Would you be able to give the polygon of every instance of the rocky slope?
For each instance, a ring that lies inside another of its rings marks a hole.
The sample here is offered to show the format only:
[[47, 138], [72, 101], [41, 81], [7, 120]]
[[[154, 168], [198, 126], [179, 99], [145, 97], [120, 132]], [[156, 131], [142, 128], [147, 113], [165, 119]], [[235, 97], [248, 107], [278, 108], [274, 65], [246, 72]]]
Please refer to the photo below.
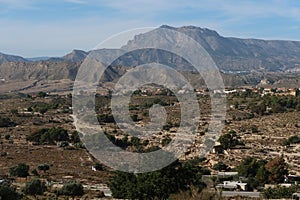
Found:
[[[288, 76], [285, 74], [291, 74], [300, 71], [300, 42], [294, 41], [286, 41], [247, 39], [224, 37], [220, 35], [215, 31], [204, 28], [190, 26], [186, 26], [177, 28], [166, 26], [161, 26], [164, 28], [177, 30], [191, 37], [202, 45], [205, 50], [209, 53], [223, 74], [225, 84], [229, 86], [254, 85], [259, 84], [261, 80], [266, 78], [279, 85], [284, 85], [285, 79], [290, 80], [286, 82], [294, 85], [298, 85], [298, 75]], [[21, 82], [31, 80], [59, 80], [64, 79], [75, 80], [76, 75], [79, 68], [83, 61], [90, 52], [78, 50], [74, 50], [70, 53], [60, 58], [51, 58], [45, 61], [30, 61], [24, 58], [17, 56], [13, 56], [0, 53], [0, 75], [1, 83], [15, 81]], [[131, 67], [150, 62], [156, 62], [168, 65], [180, 71], [189, 71], [191, 74], [193, 69], [188, 62], [179, 56], [170, 53], [165, 51], [154, 49], [145, 49], [147, 50], [136, 51], [123, 55], [111, 65], [116, 67], [109, 68], [102, 78], [103, 81], [113, 81], [127, 72], [126, 67]], [[137, 42], [145, 40], [147, 33], [136, 36], [133, 40], [126, 45], [129, 46]], [[191, 78], [193, 82], [204, 82], [197, 78]], [[111, 50], [99, 50], [99, 53]], [[120, 53], [120, 50], [114, 51]]]

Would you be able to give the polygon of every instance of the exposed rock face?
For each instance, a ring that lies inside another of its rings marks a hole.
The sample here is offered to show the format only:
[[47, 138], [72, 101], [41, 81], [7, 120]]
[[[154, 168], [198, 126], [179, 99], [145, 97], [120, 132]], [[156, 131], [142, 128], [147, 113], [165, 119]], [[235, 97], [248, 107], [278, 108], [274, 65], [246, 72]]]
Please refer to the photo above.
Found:
[[[294, 41], [285, 41], [249, 39], [244, 39], [224, 37], [220, 36], [216, 31], [192, 26], [186, 26], [177, 28], [166, 26], [161, 26], [164, 28], [173, 29], [186, 34], [201, 44], [205, 50], [209, 53], [223, 74], [225, 85], [231, 86], [252, 85], [256, 85], [266, 78], [281, 86], [285, 81], [280, 79], [286, 78], [296, 86], [299, 78], [295, 82], [295, 77], [287, 77], [279, 74], [294, 72], [292, 73], [300, 72], [300, 42]], [[17, 56], [13, 56], [0, 53], [0, 75], [1, 83], [8, 81], [48, 80], [59, 80], [64, 79], [75, 80], [77, 72], [81, 64], [90, 52], [78, 50], [74, 50], [70, 53], [60, 58], [51, 58], [45, 61], [30, 61], [24, 58]], [[151, 62], [155, 62], [167, 65], [174, 68], [179, 71], [184, 71], [193, 74], [193, 68], [185, 59], [162, 50], [152, 49], [145, 49], [147, 50], [136, 51], [123, 55], [117, 60], [112, 65], [106, 72], [101, 80], [104, 81], [114, 81], [125, 73], [131, 67]], [[147, 37], [147, 33], [137, 35], [137, 36], [124, 47], [132, 45], [136, 42], [143, 40]], [[189, 75], [192, 82], [202, 83], [204, 81], [197, 78], [193, 79], [193, 75]], [[112, 50], [102, 49], [104, 50], [96, 50], [100, 52], [114, 51], [120, 53], [122, 50]]]

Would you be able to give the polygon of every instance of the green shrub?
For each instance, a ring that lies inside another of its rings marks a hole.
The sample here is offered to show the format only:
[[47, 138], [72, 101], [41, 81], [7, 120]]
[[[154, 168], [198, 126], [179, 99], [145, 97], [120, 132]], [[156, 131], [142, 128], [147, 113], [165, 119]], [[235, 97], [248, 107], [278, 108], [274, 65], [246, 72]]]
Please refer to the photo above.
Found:
[[44, 173], [50, 169], [50, 166], [47, 164], [42, 164], [38, 166], [38, 170], [44, 171]]
[[10, 175], [13, 176], [21, 177], [25, 177], [29, 176], [29, 166], [23, 163], [19, 163], [18, 165], [10, 168]]
[[229, 167], [225, 164], [223, 162], [219, 162], [215, 164], [215, 166], [214, 164], [212, 168], [215, 170], [220, 171], [226, 171]]
[[299, 192], [300, 189], [299, 186], [294, 185], [290, 187], [281, 187], [279, 186], [275, 188], [268, 188], [263, 191], [263, 194], [265, 198], [270, 199], [281, 199], [286, 198], [290, 199], [291, 198], [293, 193]]
[[284, 146], [287, 146], [291, 144], [295, 144], [300, 142], [300, 140], [299, 136], [295, 135], [290, 137], [289, 138], [284, 140], [283, 143]]
[[94, 166], [94, 168], [98, 171], [103, 171], [104, 169], [103, 165], [98, 163], [97, 162]]
[[29, 141], [40, 143], [42, 143], [55, 144], [56, 142], [63, 141], [67, 141], [69, 140], [69, 136], [67, 130], [64, 129], [59, 127], [59, 128], [42, 129], [38, 131], [33, 133], [26, 138]]
[[21, 195], [15, 191], [15, 189], [11, 187], [8, 183], [3, 183], [1, 184], [0, 185], [0, 199], [3, 200], [17, 200], [21, 199]]
[[63, 185], [62, 189], [57, 192], [61, 195], [65, 195], [74, 197], [75, 196], [82, 196], [84, 194], [84, 190], [82, 184], [80, 183], [70, 182], [72, 183], [68, 183], [64, 185]]
[[47, 189], [45, 185], [45, 183], [44, 183], [39, 180], [33, 180], [31, 181], [26, 183], [25, 187], [23, 189], [22, 187], [22, 192], [27, 195], [42, 195]]
[[16, 123], [12, 122], [10, 118], [5, 117], [1, 117], [0, 115], [0, 127], [11, 127], [16, 125]]
[[8, 134], [6, 134], [5, 137], [6, 140], [9, 140], [10, 139], [10, 135]]
[[210, 172], [202, 167], [194, 165], [190, 162], [181, 163], [177, 161], [165, 168], [158, 171], [147, 173], [137, 174], [121, 172], [115, 172], [115, 174], [112, 178], [110, 182], [109, 186], [112, 192], [113, 198], [130, 199], [168, 199], [171, 193], [176, 193], [180, 191], [185, 191], [189, 190], [189, 192], [193, 185], [199, 192], [207, 186], [201, 181], [202, 175], [206, 174], [210, 174]]

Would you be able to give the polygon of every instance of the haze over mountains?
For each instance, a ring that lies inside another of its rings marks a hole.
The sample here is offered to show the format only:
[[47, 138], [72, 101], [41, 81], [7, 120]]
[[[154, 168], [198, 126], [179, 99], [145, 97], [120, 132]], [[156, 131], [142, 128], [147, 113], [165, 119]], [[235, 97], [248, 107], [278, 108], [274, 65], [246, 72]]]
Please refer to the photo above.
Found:
[[[226, 84], [230, 85], [241, 84], [258, 84], [262, 78], [266, 78], [273, 79], [267, 74], [296, 72], [300, 72], [300, 41], [294, 41], [265, 40], [255, 39], [245, 39], [226, 37], [221, 36], [215, 31], [204, 28], [191, 26], [187, 26], [176, 28], [165, 25], [161, 27], [179, 31], [191, 37], [202, 45], [205, 50], [209, 53], [225, 77], [230, 77], [225, 80]], [[0, 53], [0, 78], [4, 81], [17, 81], [40, 80], [46, 79], [49, 80], [56, 80], [65, 79], [74, 80], [78, 69], [89, 52], [78, 50], [74, 50], [70, 53], [60, 58], [47, 58], [47, 57], [31, 59], [26, 59], [19, 56], [8, 55]], [[118, 59], [114, 64], [119, 66], [116, 70], [110, 70], [105, 79], [109, 81], [124, 73], [123, 67], [133, 66], [150, 61], [155, 61], [173, 65], [177, 70], [186, 71], [190, 70], [189, 64], [183, 59], [159, 50], [149, 50], [145, 51], [135, 52], [129, 55], [122, 56], [122, 59]], [[135, 37], [135, 40], [143, 40], [146, 34], [140, 34]], [[279, 77], [274, 79], [275, 83]], [[252, 74], [260, 74], [258, 76]]]
[[24, 58], [19, 56], [9, 55], [1, 53], [0, 54], [0, 64], [7, 62], [27, 62], [28, 60]]

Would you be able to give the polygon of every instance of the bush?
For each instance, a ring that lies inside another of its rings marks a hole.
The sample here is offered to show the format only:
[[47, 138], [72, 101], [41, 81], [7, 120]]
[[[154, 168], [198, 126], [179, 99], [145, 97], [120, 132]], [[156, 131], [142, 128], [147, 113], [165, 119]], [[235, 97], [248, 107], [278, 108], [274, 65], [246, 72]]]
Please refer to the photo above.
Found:
[[230, 131], [230, 132], [223, 135], [219, 138], [219, 142], [220, 142], [223, 149], [229, 149], [235, 147], [237, 145], [243, 145], [243, 143], [239, 141], [237, 135], [235, 131]]
[[58, 193], [61, 195], [65, 195], [74, 197], [75, 196], [82, 196], [84, 194], [84, 190], [82, 185], [81, 183], [77, 183], [71, 182], [73, 183], [68, 183], [63, 186], [61, 190], [60, 189]]
[[115, 121], [113, 115], [109, 114], [100, 114], [102, 115], [97, 115], [97, 118], [99, 122], [110, 123], [114, 123]]
[[39, 174], [37, 170], [35, 169], [30, 172], [35, 176], [39, 176]]
[[23, 193], [27, 195], [41, 195], [45, 192], [47, 188], [46, 189], [45, 183], [44, 183], [39, 180], [33, 180], [31, 181], [26, 183], [25, 187], [22, 190]]
[[16, 115], [18, 114], [18, 110], [16, 109], [12, 109], [11, 112], [11, 114]]
[[59, 128], [42, 129], [38, 131], [33, 133], [26, 138], [29, 141], [40, 143], [43, 143], [54, 144], [59, 141], [67, 141], [69, 140], [69, 136], [67, 130], [64, 129], [59, 127]]
[[290, 199], [292, 196], [292, 194], [298, 192], [300, 188], [299, 187], [299, 186], [294, 185], [290, 187], [284, 187], [268, 188], [263, 191], [263, 194], [265, 198], [270, 199], [281, 199], [286, 198]]
[[33, 111], [32, 107], [28, 107], [27, 110], [29, 112], [33, 112]]
[[75, 144], [76, 143], [80, 143], [81, 142], [80, 137], [77, 131], [73, 131], [75, 132], [72, 132], [71, 137], [72, 142]]
[[[59, 104], [55, 102], [52, 102], [48, 104], [48, 103], [41, 102], [37, 102], [31, 107], [30, 107], [31, 109], [29, 110], [33, 110], [33, 107], [35, 112], [40, 112], [42, 114], [46, 113], [48, 110], [53, 109], [57, 109], [59, 106]], [[31, 111], [27, 110], [30, 112], [33, 112]]]
[[133, 136], [131, 139], [131, 144], [136, 147], [139, 147], [141, 145], [141, 141], [140, 138], [136, 137]]
[[10, 175], [13, 176], [21, 177], [25, 177], [29, 176], [29, 166], [23, 163], [19, 163], [18, 165], [10, 168]]
[[98, 163], [94, 165], [94, 168], [98, 171], [103, 171], [104, 169], [103, 165], [102, 165]]
[[41, 92], [38, 93], [37, 96], [43, 98], [47, 96], [47, 94], [46, 93], [41, 91]]
[[212, 169], [213, 168], [215, 170], [220, 171], [224, 171], [228, 170], [229, 167], [225, 164], [222, 162], [218, 162], [217, 164], [213, 165]]
[[138, 116], [139, 115], [135, 114], [131, 116], [132, 120], [135, 122], [139, 121], [138, 120]]
[[50, 166], [47, 164], [43, 164], [38, 166], [38, 170], [44, 171], [44, 173], [50, 169]]
[[16, 125], [16, 123], [12, 122], [10, 118], [5, 117], [1, 117], [0, 115], [0, 127], [11, 127]]
[[283, 143], [284, 146], [289, 146], [291, 144], [295, 144], [300, 142], [300, 140], [299, 136], [295, 135], [290, 137], [289, 138], [284, 140]]
[[173, 139], [168, 138], [164, 138], [162, 141], [162, 146], [165, 146], [169, 144], [172, 140]]
[[251, 126], [251, 132], [254, 133], [258, 133], [259, 131], [258, 132], [258, 127], [256, 126]]
[[0, 199], [3, 200], [17, 200], [21, 199], [21, 195], [16, 192], [14, 188], [12, 188], [9, 184], [5, 183], [2, 183], [0, 186]]

